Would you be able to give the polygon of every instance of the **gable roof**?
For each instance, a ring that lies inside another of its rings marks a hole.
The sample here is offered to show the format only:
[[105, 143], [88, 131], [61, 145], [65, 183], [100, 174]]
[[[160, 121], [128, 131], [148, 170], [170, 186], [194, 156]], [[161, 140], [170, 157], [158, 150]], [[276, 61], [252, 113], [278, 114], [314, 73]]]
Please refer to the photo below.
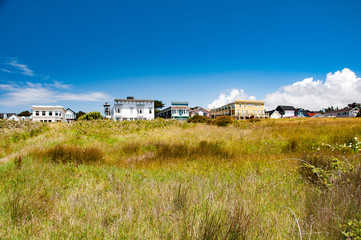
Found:
[[74, 113], [75, 115], [76, 113], [76, 112], [69, 108], [67, 108], [66, 111], [68, 111], [68, 110]]
[[282, 111], [288, 110], [295, 110], [297, 109], [292, 106], [280, 105], [275, 109], [281, 108], [280, 109], [284, 110]]
[[336, 113], [349, 112], [353, 110], [358, 109], [359, 108], [351, 108], [347, 107], [339, 110], [329, 111], [324, 114]]
[[312, 117], [319, 113], [316, 112], [310, 112], [308, 113], [309, 117]]
[[191, 110], [190, 109], [190, 113], [201, 111], [208, 113], [211, 113], [209, 111], [201, 107], [196, 107], [195, 109]]

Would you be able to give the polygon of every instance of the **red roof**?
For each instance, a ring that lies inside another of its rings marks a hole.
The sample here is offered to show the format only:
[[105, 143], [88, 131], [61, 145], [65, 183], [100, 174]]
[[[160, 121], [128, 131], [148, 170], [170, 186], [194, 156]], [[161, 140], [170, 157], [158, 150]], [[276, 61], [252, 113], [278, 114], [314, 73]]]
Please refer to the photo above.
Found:
[[309, 117], [312, 117], [318, 113], [316, 112], [310, 112], [308, 113]]

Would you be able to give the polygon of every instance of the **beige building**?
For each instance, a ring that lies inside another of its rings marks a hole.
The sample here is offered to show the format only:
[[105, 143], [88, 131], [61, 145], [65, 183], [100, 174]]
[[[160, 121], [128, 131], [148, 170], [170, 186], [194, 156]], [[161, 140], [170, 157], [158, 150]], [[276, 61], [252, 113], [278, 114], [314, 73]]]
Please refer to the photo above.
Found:
[[65, 115], [66, 111], [64, 107], [60, 106], [46, 105], [35, 105], [33, 106], [32, 107], [32, 119], [33, 121], [42, 122], [65, 122]]
[[236, 119], [265, 118], [269, 117], [267, 116], [269, 115], [265, 113], [264, 106], [264, 101], [254, 100], [235, 100], [234, 102], [224, 105], [224, 106], [212, 109], [210, 115], [214, 118], [225, 115], [230, 116]]

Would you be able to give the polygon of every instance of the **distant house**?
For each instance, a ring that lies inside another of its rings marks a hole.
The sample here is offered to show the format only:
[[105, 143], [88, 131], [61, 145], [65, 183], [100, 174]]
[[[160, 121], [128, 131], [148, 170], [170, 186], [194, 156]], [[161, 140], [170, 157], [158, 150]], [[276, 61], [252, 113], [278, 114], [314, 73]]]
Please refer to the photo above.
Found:
[[65, 118], [67, 122], [75, 121], [76, 119], [76, 113], [72, 110], [69, 108], [67, 108], [65, 114]]
[[212, 118], [216, 118], [223, 115], [230, 116], [233, 118], [238, 120], [243, 119], [250, 119], [254, 118], [263, 119], [268, 117], [264, 110], [264, 101], [254, 100], [236, 100], [232, 102], [217, 108], [212, 109], [210, 113]]
[[19, 118], [23, 121], [27, 121], [31, 118], [28, 116], [19, 116]]
[[7, 119], [14, 115], [16, 116], [16, 113], [0, 113], [0, 119]]
[[156, 117], [159, 117], [168, 119], [187, 120], [189, 117], [189, 103], [187, 102], [171, 102], [171, 106], [163, 110], [162, 110], [156, 114]]
[[309, 112], [307, 113], [309, 117], [313, 117], [317, 115], [317, 114], [321, 114], [318, 112]]
[[329, 111], [324, 114], [325, 117], [356, 117], [357, 113], [359, 112], [359, 108], [355, 107], [355, 108], [346, 107], [348, 108], [346, 108], [339, 110]]
[[318, 113], [314, 114], [313, 116], [313, 113], [311, 117], [314, 118], [326, 117], [325, 116], [323, 113]]
[[154, 100], [138, 99], [134, 99], [134, 97], [127, 97], [127, 99], [114, 99], [114, 105], [110, 111], [110, 104], [106, 103], [103, 105], [105, 109], [105, 117], [116, 121], [127, 120], [149, 120], [154, 119]]
[[288, 106], [280, 105], [275, 109], [282, 115], [282, 118], [286, 118], [295, 117], [296, 115], [296, 113], [297, 109], [292, 106]]
[[308, 113], [303, 109], [301, 108], [297, 108], [295, 112], [295, 116], [298, 117], [309, 117]]
[[64, 122], [66, 121], [65, 116], [66, 111], [64, 107], [60, 106], [48, 105], [33, 105], [32, 108], [32, 120], [36, 122]]
[[282, 118], [282, 115], [276, 110], [272, 110], [270, 111], [266, 111], [266, 115], [267, 113], [269, 117], [271, 119], [278, 119]]
[[18, 121], [20, 121], [20, 117], [18, 117], [18, 116], [14, 114], [15, 115], [11, 115], [11, 116], [7, 118], [7, 120]]
[[190, 118], [191, 117], [195, 115], [198, 115], [206, 117], [210, 117], [210, 111], [207, 110], [198, 106], [194, 108], [190, 108], [192, 109], [189, 111]]

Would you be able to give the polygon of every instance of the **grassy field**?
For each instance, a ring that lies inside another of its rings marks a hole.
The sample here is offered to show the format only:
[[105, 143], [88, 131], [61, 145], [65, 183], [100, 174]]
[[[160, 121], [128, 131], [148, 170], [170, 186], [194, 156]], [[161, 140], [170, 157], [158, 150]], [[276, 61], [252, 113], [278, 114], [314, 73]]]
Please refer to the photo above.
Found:
[[123, 122], [99, 121], [80, 121], [73, 124], [12, 123], [0, 121], [0, 147], [0, 239], [349, 239], [361, 239], [361, 165], [359, 147], [361, 150], [361, 119], [306, 119], [266, 120], [258, 122], [238, 121], [227, 127], [218, 127], [213, 125], [184, 123], [157, 119], [152, 121]]

